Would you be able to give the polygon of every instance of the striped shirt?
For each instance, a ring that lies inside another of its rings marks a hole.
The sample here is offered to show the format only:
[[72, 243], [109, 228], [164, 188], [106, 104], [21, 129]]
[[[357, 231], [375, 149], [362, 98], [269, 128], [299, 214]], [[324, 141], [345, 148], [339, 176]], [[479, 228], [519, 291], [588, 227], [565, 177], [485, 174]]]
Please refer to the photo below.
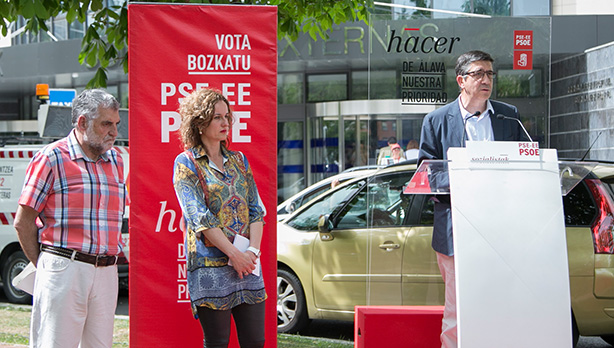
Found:
[[77, 141], [74, 129], [67, 137], [46, 146], [37, 153], [28, 166], [24, 185], [18, 204], [28, 206], [38, 211], [43, 225], [39, 230], [39, 243], [72, 249], [88, 254], [103, 255], [117, 255], [122, 251], [121, 230], [126, 191], [123, 171], [124, 167], [121, 156], [113, 149], [100, 156], [95, 162], [87, 158]]

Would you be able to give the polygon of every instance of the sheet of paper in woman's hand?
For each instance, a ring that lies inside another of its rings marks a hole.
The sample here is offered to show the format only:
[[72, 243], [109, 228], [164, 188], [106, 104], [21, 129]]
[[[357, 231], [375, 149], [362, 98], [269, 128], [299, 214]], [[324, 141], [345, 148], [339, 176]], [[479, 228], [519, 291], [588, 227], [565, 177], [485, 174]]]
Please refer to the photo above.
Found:
[[[240, 252], [245, 252], [249, 246], [249, 239], [245, 238], [244, 236], [236, 234], [234, 240], [233, 244]], [[260, 274], [260, 270], [261, 266], [260, 261], [260, 257], [258, 257], [256, 261], [256, 266], [252, 273], [253, 274], [257, 276], [261, 275]], [[228, 265], [232, 266], [232, 264], [229, 259]]]

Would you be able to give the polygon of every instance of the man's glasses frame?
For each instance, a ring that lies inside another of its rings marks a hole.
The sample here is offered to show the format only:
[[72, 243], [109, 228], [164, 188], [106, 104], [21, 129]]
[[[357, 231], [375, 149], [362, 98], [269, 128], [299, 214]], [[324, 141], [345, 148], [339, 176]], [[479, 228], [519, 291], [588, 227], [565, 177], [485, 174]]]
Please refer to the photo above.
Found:
[[481, 70], [467, 72], [463, 75], [466, 76], [468, 75], [475, 79], [479, 81], [483, 79], [486, 74], [491, 81], [497, 73], [491, 70], [487, 71], [482, 70], [480, 69]]

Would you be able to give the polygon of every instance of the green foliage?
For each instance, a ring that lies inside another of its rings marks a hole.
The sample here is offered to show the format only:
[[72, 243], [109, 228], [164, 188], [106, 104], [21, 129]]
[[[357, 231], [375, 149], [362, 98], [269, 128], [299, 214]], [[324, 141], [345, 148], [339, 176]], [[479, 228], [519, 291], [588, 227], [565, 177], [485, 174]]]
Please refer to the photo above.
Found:
[[333, 340], [317, 339], [295, 335], [283, 334], [278, 334], [277, 345], [278, 347], [291, 348], [303, 348], [307, 347], [314, 348], [346, 348], [354, 346], [353, 342], [349, 341]]
[[[416, 10], [411, 14], [411, 18], [431, 18], [432, 14], [432, 12], [423, 10]], [[430, 8], [430, 7], [426, 0], [415, 0], [415, 6], [418, 7], [426, 8]]]
[[[29, 333], [31, 310], [31, 306], [21, 306], [17, 307], [9, 305], [5, 307], [0, 307], [0, 346], [4, 346], [7, 344], [16, 344], [27, 345], [29, 341]], [[277, 334], [278, 347], [295, 348], [349, 348], [354, 346], [353, 341], [347, 341], [315, 338], [284, 334]], [[129, 347], [130, 330], [129, 319], [125, 319], [116, 317], [114, 321], [113, 340], [113, 348], [124, 347]]]
[[[84, 23], [87, 17], [88, 9], [92, 11], [94, 21], [90, 23], [82, 42], [79, 62], [91, 68], [97, 67], [97, 73], [87, 86], [106, 86], [107, 76], [107, 68], [116, 64], [121, 64], [126, 72], [128, 71], [127, 36], [128, 27], [127, 14], [127, 0], [120, 6], [104, 7], [104, 0], [0, 0], [0, 29], [3, 35], [7, 35], [9, 25], [17, 21], [20, 15], [26, 20], [26, 31], [36, 34], [41, 30], [49, 31], [45, 21], [60, 14], [65, 14], [68, 22], [78, 21]], [[145, 0], [149, 2], [181, 3], [234, 4], [273, 5], [278, 6], [278, 38], [287, 36], [296, 41], [300, 32], [307, 33], [315, 40], [319, 37], [327, 38], [332, 25], [354, 20], [367, 21], [369, 8], [373, 6], [373, 0], [360, 1], [355, 0], [209, 0]]]
[[17, 334], [10, 334], [0, 333], [0, 342], [3, 342], [9, 344], [13, 344], [28, 345], [29, 341], [29, 340], [28, 336], [21, 335]]
[[466, 0], [462, 7], [464, 12], [497, 16], [510, 16], [510, 0]]

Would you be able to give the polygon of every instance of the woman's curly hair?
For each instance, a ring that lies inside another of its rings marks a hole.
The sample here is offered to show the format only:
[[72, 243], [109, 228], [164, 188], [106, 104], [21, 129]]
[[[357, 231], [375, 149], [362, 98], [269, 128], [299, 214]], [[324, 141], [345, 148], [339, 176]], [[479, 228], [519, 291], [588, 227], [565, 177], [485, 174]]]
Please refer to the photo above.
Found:
[[[192, 148], [202, 144], [200, 131], [206, 129], [210, 124], [213, 118], [216, 102], [223, 101], [227, 105], [230, 116], [230, 125], [232, 128], [232, 112], [228, 101], [219, 90], [211, 88], [202, 88], [193, 92], [181, 101], [178, 111], [181, 116], [180, 135], [180, 139], [185, 149]], [[227, 139], [221, 142], [223, 147], [227, 148]]]

